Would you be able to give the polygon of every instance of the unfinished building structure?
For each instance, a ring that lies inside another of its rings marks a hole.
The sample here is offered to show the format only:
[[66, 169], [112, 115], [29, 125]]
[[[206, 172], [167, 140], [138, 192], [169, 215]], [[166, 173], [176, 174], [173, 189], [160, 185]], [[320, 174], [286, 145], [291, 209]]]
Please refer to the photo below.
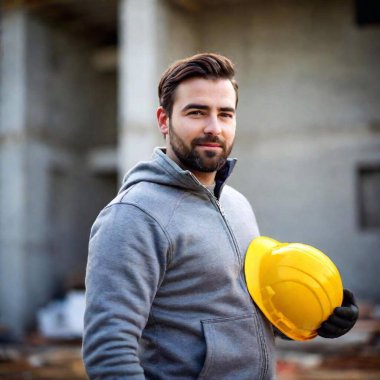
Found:
[[86, 263], [89, 229], [99, 210], [113, 197], [124, 174], [136, 161], [149, 158], [153, 147], [164, 143], [156, 128], [157, 84], [160, 74], [172, 60], [201, 51], [212, 51], [227, 55], [236, 63], [240, 88], [237, 137], [234, 153], [240, 161], [230, 182], [247, 196], [255, 210], [262, 233], [282, 241], [298, 241], [314, 245], [327, 253], [340, 269], [344, 283], [361, 298], [380, 301], [379, 267], [380, 225], [380, 28], [362, 21], [353, 2], [342, 0], [297, 1], [225, 0], [6, 0], [2, 4], [0, 74], [0, 323], [21, 334], [34, 325], [36, 311], [58, 293], [82, 281]]

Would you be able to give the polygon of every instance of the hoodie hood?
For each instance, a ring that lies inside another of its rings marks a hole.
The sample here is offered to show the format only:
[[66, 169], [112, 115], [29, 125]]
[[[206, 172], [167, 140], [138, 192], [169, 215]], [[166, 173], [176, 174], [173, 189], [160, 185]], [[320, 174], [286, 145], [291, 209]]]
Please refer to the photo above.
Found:
[[[118, 193], [120, 193], [140, 182], [149, 182], [178, 187], [188, 190], [198, 191], [205, 188], [189, 170], [184, 170], [166, 155], [166, 148], [155, 148], [153, 154], [151, 161], [144, 161], [139, 163], [130, 170], [128, 171], [123, 180], [123, 183]], [[231, 174], [235, 165], [237, 160], [233, 158], [229, 158], [226, 163], [217, 173], [215, 179], [215, 188], [214, 193], [218, 199], [226, 180]]]

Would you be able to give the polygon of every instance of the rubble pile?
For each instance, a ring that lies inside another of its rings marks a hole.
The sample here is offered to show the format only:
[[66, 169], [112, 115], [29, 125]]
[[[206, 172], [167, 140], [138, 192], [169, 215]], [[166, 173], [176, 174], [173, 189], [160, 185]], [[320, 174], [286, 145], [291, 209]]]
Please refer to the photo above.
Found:
[[73, 342], [69, 344], [61, 342], [53, 343], [41, 340], [38, 344], [26, 342], [22, 345], [10, 345], [0, 348], [0, 380], [80, 380], [87, 379], [81, 358], [81, 347], [80, 342]]

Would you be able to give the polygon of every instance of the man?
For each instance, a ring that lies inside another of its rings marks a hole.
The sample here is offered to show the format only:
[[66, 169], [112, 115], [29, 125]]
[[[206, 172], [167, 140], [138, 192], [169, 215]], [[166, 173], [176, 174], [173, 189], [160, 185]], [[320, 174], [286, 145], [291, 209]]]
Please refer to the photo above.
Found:
[[[270, 379], [275, 378], [274, 363], [274, 341], [272, 327], [255, 306], [248, 293], [243, 273], [244, 258], [249, 242], [259, 234], [254, 214], [247, 200], [239, 192], [224, 184], [235, 164], [235, 159], [228, 159], [235, 138], [238, 90], [231, 61], [225, 57], [214, 54], [201, 54], [176, 62], [163, 74], [159, 86], [160, 106], [157, 111], [158, 126], [165, 139], [166, 149], [155, 149], [152, 161], [141, 163], [128, 172], [118, 196], [101, 212], [94, 225], [91, 234], [86, 282], [87, 298], [83, 352], [89, 379], [211, 379], [223, 380]], [[351, 304], [344, 309], [351, 309]]]

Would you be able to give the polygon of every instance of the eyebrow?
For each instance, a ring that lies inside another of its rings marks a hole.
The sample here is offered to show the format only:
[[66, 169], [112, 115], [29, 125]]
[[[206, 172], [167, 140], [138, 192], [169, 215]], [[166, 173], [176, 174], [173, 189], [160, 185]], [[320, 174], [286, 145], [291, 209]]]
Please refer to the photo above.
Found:
[[[197, 104], [192, 103], [187, 105], [182, 109], [182, 112], [184, 112], [190, 109], [197, 109], [204, 110], [208, 110], [211, 108], [207, 105]], [[221, 107], [217, 109], [224, 112], [228, 112], [235, 113], [235, 108], [231, 107]]]

